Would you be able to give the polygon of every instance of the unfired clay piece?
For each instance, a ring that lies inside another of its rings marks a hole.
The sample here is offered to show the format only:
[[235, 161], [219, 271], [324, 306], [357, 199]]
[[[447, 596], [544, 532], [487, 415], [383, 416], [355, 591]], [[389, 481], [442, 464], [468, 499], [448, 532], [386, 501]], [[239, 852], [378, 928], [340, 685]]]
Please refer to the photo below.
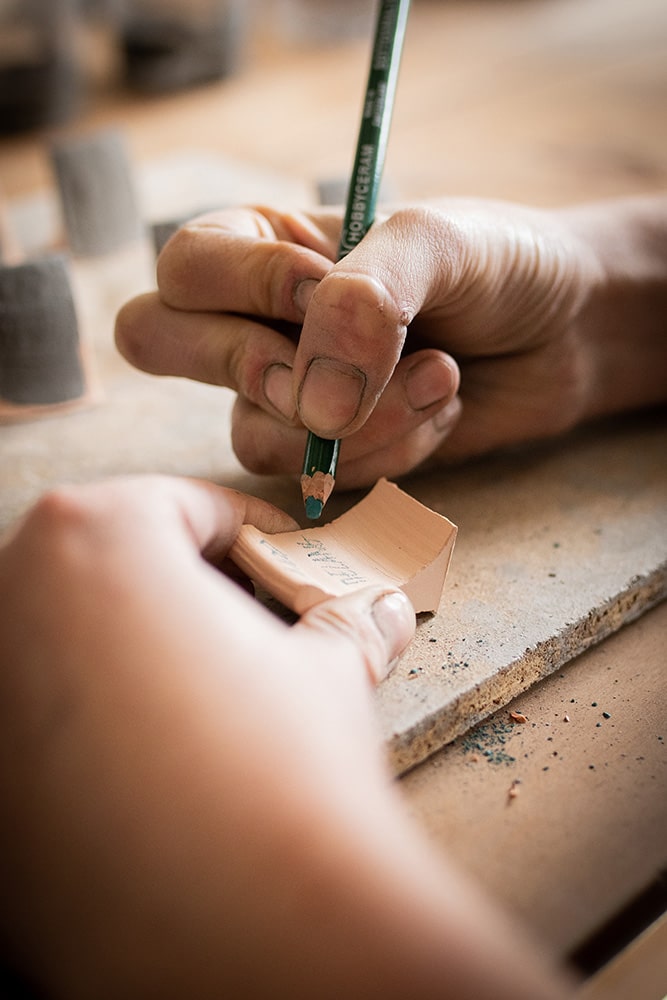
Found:
[[328, 597], [339, 596], [374, 583], [401, 588], [411, 600], [416, 612], [437, 611], [443, 589], [458, 528], [447, 519], [426, 507], [385, 479], [381, 479], [364, 499], [333, 522], [317, 528], [267, 535], [250, 525], [243, 527], [230, 553], [231, 557], [240, 568], [288, 607], [299, 614]]

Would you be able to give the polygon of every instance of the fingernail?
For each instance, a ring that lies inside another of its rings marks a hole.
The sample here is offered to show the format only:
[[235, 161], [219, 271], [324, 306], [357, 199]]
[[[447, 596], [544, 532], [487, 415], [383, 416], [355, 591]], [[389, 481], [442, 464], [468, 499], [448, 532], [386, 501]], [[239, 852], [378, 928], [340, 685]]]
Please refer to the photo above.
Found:
[[313, 294], [319, 282], [315, 279], [304, 279], [295, 286], [293, 294], [293, 299], [295, 304], [304, 316]]
[[391, 591], [383, 594], [374, 601], [371, 609], [373, 618], [386, 643], [388, 658], [388, 662], [385, 676], [390, 672], [396, 659], [403, 651], [413, 636], [415, 627], [415, 613], [411, 603], [405, 594], [401, 591]]
[[292, 386], [292, 370], [290, 366], [283, 364], [277, 363], [268, 367], [265, 371], [263, 381], [263, 387], [264, 395], [272, 406], [287, 420], [291, 422], [296, 418], [296, 410]]
[[424, 410], [438, 401], [446, 399], [452, 392], [453, 382], [451, 369], [445, 361], [437, 358], [427, 358], [418, 362], [406, 373], [404, 382], [407, 399], [412, 409], [416, 411]]
[[323, 437], [334, 438], [350, 424], [359, 411], [366, 383], [366, 376], [362, 371], [350, 365], [327, 358], [318, 357], [311, 360], [300, 388], [298, 400], [299, 413], [303, 422], [313, 431]]

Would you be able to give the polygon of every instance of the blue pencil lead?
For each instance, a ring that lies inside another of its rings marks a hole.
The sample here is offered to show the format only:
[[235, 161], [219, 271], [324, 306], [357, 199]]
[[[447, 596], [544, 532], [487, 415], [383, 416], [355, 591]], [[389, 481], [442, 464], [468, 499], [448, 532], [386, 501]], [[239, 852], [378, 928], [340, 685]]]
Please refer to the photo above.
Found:
[[322, 501], [314, 497], [307, 497], [305, 500], [305, 508], [306, 516], [311, 520], [317, 520], [321, 516], [324, 505]]

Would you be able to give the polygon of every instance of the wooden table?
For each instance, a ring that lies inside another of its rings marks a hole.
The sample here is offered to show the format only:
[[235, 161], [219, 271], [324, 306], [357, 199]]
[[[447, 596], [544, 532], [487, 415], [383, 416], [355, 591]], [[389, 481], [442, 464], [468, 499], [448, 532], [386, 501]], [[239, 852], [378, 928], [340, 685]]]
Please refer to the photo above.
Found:
[[[604, 953], [615, 953], [664, 907], [667, 860], [667, 716], [663, 677], [667, 605], [663, 604], [560, 670], [401, 778], [407, 805], [431, 837], [472, 872], [560, 958], [579, 951], [582, 964], [592, 969]], [[393, 190], [406, 199], [441, 195], [481, 195], [546, 205], [667, 188], [667, 5], [661, 0], [471, 0], [454, 3], [414, 0], [386, 171]], [[155, 100], [128, 95], [108, 77], [98, 73], [86, 111], [71, 129], [121, 125], [138, 164], [154, 162], [179, 150], [196, 150], [246, 163], [283, 178], [276, 190], [306, 191], [319, 179], [344, 176], [349, 170], [369, 49], [364, 39], [311, 49], [279, 39], [266, 27], [253, 31], [244, 71], [232, 80]], [[665, 923], [640, 942], [648, 957], [638, 963], [635, 950], [588, 987], [588, 996], [658, 998], [667, 992]], [[0, 187], [10, 203], [38, 195], [53, 184], [41, 134], [2, 140], [0, 144]], [[39, 465], [27, 489], [3, 479], [0, 518], [5, 524], [58, 473]], [[291, 484], [281, 481], [258, 482], [229, 465], [236, 483], [290, 506]], [[174, 434], [171, 468], [176, 472], [193, 427]], [[624, 933], [601, 932], [606, 923], [625, 910], [631, 919]], [[138, 468], [147, 458], [139, 449], [127, 461]], [[508, 713], [519, 709], [528, 722], [516, 725]], [[116, 366], [107, 343], [102, 353], [105, 365]], [[597, 950], [583, 944], [597, 934]], [[644, 904], [627, 910], [638, 896]], [[40, 424], [30, 431], [39, 441]]]

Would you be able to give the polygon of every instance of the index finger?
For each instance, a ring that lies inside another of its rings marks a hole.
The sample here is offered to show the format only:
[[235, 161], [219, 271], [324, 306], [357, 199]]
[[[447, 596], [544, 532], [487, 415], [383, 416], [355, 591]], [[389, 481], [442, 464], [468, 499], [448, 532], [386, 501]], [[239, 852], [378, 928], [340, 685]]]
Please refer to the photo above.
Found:
[[177, 513], [197, 548], [206, 559], [214, 563], [225, 556], [243, 524], [251, 524], [266, 533], [294, 530], [299, 526], [290, 516], [269, 502], [227, 487], [223, 487], [204, 480], [189, 478], [165, 478], [166, 492], [175, 502]]
[[201, 216], [181, 227], [167, 243], [158, 259], [157, 270], [158, 285], [163, 302], [175, 309], [202, 311], [229, 311], [299, 323], [303, 320], [304, 310], [300, 303], [299, 288], [303, 281], [318, 281], [330, 269], [336, 243], [331, 232], [337, 227], [332, 216], [326, 229], [308, 214], [274, 212], [269, 209], [249, 208], [227, 210]]

